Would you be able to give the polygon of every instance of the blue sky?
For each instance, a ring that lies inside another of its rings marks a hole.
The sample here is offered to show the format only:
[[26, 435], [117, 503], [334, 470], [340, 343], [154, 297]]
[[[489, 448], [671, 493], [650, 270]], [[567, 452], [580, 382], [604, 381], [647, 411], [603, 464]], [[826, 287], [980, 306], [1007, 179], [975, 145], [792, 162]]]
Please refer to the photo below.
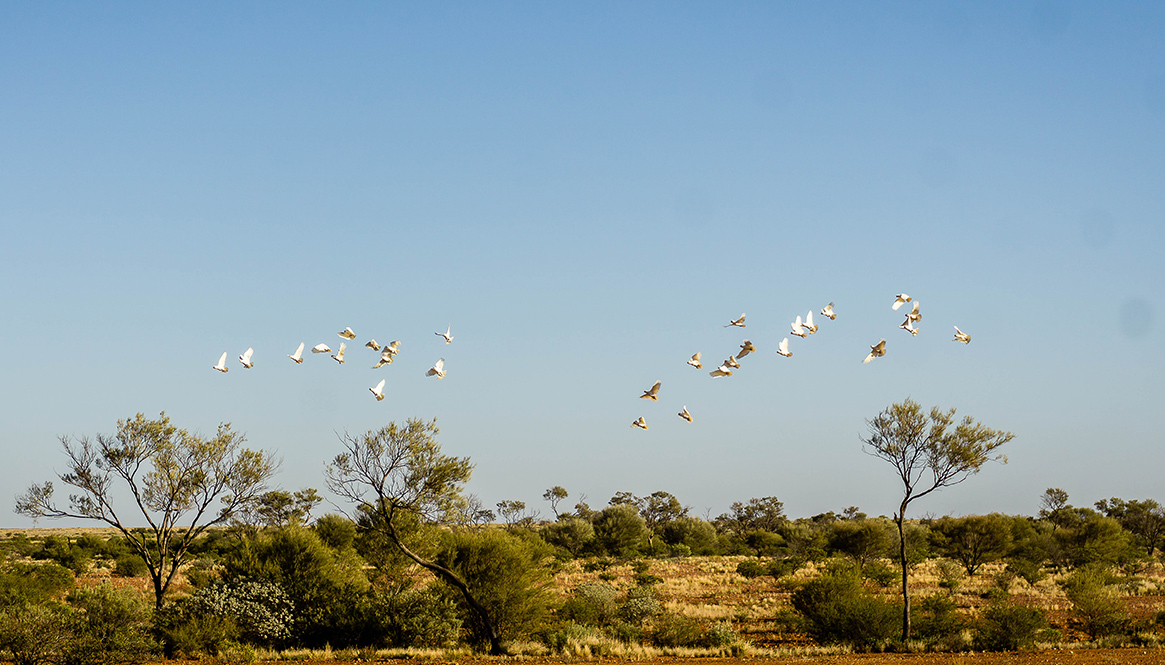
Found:
[[[1078, 506], [1112, 496], [1160, 499], [1164, 447], [1157, 417], [1165, 398], [1161, 287], [1165, 276], [1165, 8], [1156, 3], [432, 3], [6, 4], [0, 7], [0, 340], [9, 351], [0, 365], [0, 484], [12, 496], [64, 468], [57, 437], [112, 432], [119, 418], [166, 411], [177, 425], [209, 434], [224, 420], [284, 459], [278, 486], [323, 488], [322, 465], [340, 450], [336, 432], [358, 432], [410, 417], [438, 418], [444, 451], [476, 462], [470, 489], [488, 505], [514, 498], [549, 512], [540, 494], [557, 484], [599, 508], [617, 491], [670, 491], [699, 515], [724, 513], [732, 502], [777, 495], [795, 517], [857, 505], [870, 514], [890, 514], [901, 495], [891, 468], [861, 451], [864, 420], [903, 398], [951, 408], [1016, 434], [1009, 461], [918, 504], [917, 513], [1035, 513], [1043, 489], [1062, 486]], [[774, 352], [793, 317], [834, 301], [839, 315], [785, 359]], [[359, 334], [343, 367], [320, 355], [297, 367], [285, 357], [300, 342], [337, 344], [346, 325]], [[920, 335], [910, 338], [889, 305], [904, 290], [924, 305]], [[747, 336], [760, 348], [732, 378], [706, 375]], [[367, 338], [404, 342], [397, 363], [374, 372]], [[885, 337], [887, 356], [862, 366], [869, 345]], [[422, 376], [439, 356], [448, 360], [444, 382]], [[663, 382], [659, 404], [636, 398], [657, 379]], [[233, 358], [254, 346], [256, 367], [246, 372]], [[225, 376], [209, 368], [225, 350], [232, 368]], [[968, 346], [950, 342], [955, 324], [974, 337]], [[683, 364], [697, 350], [705, 357], [703, 372]], [[720, 327], [745, 311], [747, 330]], [[674, 415], [685, 404], [696, 418], [689, 426]], [[367, 391], [387, 378], [383, 403]], [[453, 345], [432, 335], [452, 324]], [[10, 512], [3, 526], [29, 524]], [[651, 430], [628, 427], [641, 414]]]

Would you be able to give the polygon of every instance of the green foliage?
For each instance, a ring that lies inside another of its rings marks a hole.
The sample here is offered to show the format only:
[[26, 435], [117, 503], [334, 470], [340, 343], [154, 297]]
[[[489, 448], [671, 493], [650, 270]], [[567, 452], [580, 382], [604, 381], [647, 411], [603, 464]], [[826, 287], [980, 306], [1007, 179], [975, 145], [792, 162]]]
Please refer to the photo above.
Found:
[[38, 665], [63, 662], [74, 642], [77, 630], [77, 623], [71, 611], [54, 603], [32, 605], [28, 604], [10, 606], [0, 611], [0, 649], [9, 653], [15, 665]]
[[627, 557], [634, 556], [647, 538], [648, 530], [636, 507], [631, 504], [609, 506], [598, 513], [593, 522], [595, 542], [608, 554]]
[[1006, 570], [1010, 571], [1019, 577], [1023, 579], [1030, 585], [1034, 585], [1046, 578], [1047, 574], [1044, 570], [1042, 564], [1031, 560], [1020, 558], [1013, 558], [1008, 560]]
[[660, 536], [662, 541], [674, 548], [679, 545], [686, 546], [691, 554], [702, 556], [711, 555], [718, 553], [718, 541], [715, 527], [708, 522], [697, 517], [683, 516], [667, 522], [660, 527]]
[[964, 623], [957, 612], [955, 602], [948, 596], [936, 594], [927, 596], [912, 607], [912, 626], [917, 637], [930, 644], [936, 644], [950, 646], [963, 630]]
[[[525, 538], [498, 530], [488, 530], [480, 532], [456, 531], [446, 535], [436, 562], [454, 572], [468, 587], [476, 601], [486, 608], [491, 621], [498, 634], [508, 640], [518, 639], [534, 632], [547, 612], [549, 572], [544, 562], [551, 555], [547, 547], [537, 538]], [[469, 642], [479, 646], [489, 644], [489, 631], [478, 613], [470, 607], [463, 595], [448, 587], [448, 592], [462, 609], [461, 617]]]
[[1010, 604], [1003, 600], [992, 601], [982, 612], [980, 619], [975, 626], [974, 645], [976, 649], [987, 651], [1012, 651], [1033, 646], [1039, 634], [1048, 627], [1043, 610]]
[[114, 574], [119, 577], [140, 577], [148, 574], [148, 568], [143, 558], [135, 553], [128, 552], [118, 557], [115, 562], [115, 569]]
[[233, 619], [217, 615], [191, 614], [185, 611], [186, 599], [180, 599], [155, 612], [155, 630], [162, 640], [166, 658], [188, 658], [215, 657], [239, 635]]
[[1053, 531], [1051, 535], [1058, 554], [1057, 563], [1074, 567], [1084, 566], [1088, 564], [1119, 565], [1141, 555], [1133, 543], [1131, 534], [1122, 528], [1116, 519], [1103, 516], [1088, 508], [1077, 508], [1061, 520], [1061, 526]]
[[1133, 535], [1136, 543], [1145, 549], [1146, 555], [1151, 557], [1165, 536], [1165, 508], [1152, 499], [1126, 501], [1115, 497], [1110, 499], [1096, 502], [1096, 508], [1107, 516], [1117, 519], [1121, 526]]
[[861, 569], [861, 574], [863, 578], [871, 580], [883, 588], [888, 587], [900, 580], [900, 570], [893, 567], [880, 560], [876, 560], [866, 564]]
[[333, 550], [339, 551], [354, 547], [357, 533], [357, 526], [353, 521], [344, 516], [332, 513], [318, 518], [312, 527], [322, 542]]
[[231, 620], [237, 630], [231, 638], [260, 644], [270, 647], [286, 643], [291, 638], [294, 621], [294, 606], [290, 597], [278, 583], [243, 580], [236, 580], [231, 582], [217, 583], [204, 588], [185, 600], [185, 610], [188, 616], [197, 617], [219, 616]]
[[1111, 585], [1119, 581], [1100, 565], [1089, 565], [1076, 570], [1073, 574], [1059, 583], [1073, 605], [1073, 615], [1079, 627], [1093, 639], [1122, 632], [1127, 628], [1131, 620], [1125, 605], [1117, 596]]
[[717, 517], [715, 521], [717, 528], [722, 531], [739, 535], [754, 531], [776, 532], [785, 524], [786, 520], [783, 510], [783, 503], [775, 497], [751, 498], [748, 503], [734, 502], [730, 507], [730, 511]]
[[642, 643], [645, 631], [641, 625], [620, 621], [606, 627], [604, 631], [607, 635], [616, 640], [625, 644], [637, 644]]
[[88, 665], [140, 662], [157, 651], [157, 645], [151, 637], [152, 607], [135, 592], [128, 589], [117, 592], [107, 581], [98, 587], [74, 590], [66, 599], [76, 610], [76, 632], [68, 648], [68, 662], [72, 665]]
[[757, 560], [749, 560], [741, 561], [736, 568], [736, 573], [748, 579], [752, 579], [767, 574], [767, 568]]
[[645, 620], [663, 613], [663, 607], [656, 598], [654, 590], [650, 587], [637, 587], [629, 590], [623, 603], [618, 606], [617, 616], [624, 621], [632, 624], [641, 625]]
[[779, 534], [767, 531], [756, 530], [745, 533], [738, 538], [757, 556], [778, 556], [787, 552], [785, 539]]
[[25, 604], [40, 604], [48, 601], [74, 586], [74, 577], [71, 571], [64, 567], [54, 563], [34, 564], [9, 563], [0, 567], [0, 608], [10, 607]]
[[374, 643], [392, 647], [443, 648], [456, 642], [462, 623], [456, 602], [441, 589], [434, 585], [418, 591], [392, 591], [378, 590], [373, 593], [368, 615], [373, 627], [371, 636]]
[[862, 520], [840, 520], [828, 525], [828, 542], [831, 549], [852, 558], [858, 565], [863, 566], [872, 561], [888, 555], [891, 542], [893, 527], [887, 520], [872, 519]]
[[714, 623], [706, 629], [700, 639], [701, 645], [710, 648], [719, 648], [728, 646], [736, 643], [740, 641], [739, 636], [731, 623], [724, 621]]
[[579, 556], [588, 543], [594, 538], [594, 528], [590, 521], [576, 517], [564, 517], [558, 521], [543, 527], [540, 534], [547, 543], [553, 546], [562, 548], [575, 557]]
[[70, 543], [69, 539], [56, 536], [48, 536], [43, 540], [41, 549], [32, 553], [32, 558], [40, 560], [51, 560], [71, 571], [76, 575], [82, 575], [88, 571], [95, 551], [78, 543]]
[[953, 594], [961, 584], [965, 575], [965, 569], [958, 564], [946, 558], [939, 560], [936, 564], [936, 571], [939, 578], [939, 586]]
[[582, 582], [575, 590], [572, 596], [564, 604], [559, 613], [564, 619], [587, 625], [606, 625], [613, 621], [616, 616], [617, 609], [616, 600], [618, 594], [615, 588], [608, 584], [596, 582]]
[[944, 517], [930, 524], [931, 541], [934, 548], [939, 554], [960, 562], [969, 576], [973, 576], [983, 564], [999, 560], [1009, 552], [1012, 542], [1011, 518], [996, 513], [982, 516], [952, 517]]
[[664, 647], [693, 647], [700, 646], [703, 635], [701, 627], [697, 621], [679, 614], [666, 612], [658, 614], [652, 621], [651, 628], [651, 642], [657, 646]]
[[844, 643], [858, 650], [872, 649], [889, 639], [897, 630], [901, 608], [878, 598], [862, 587], [859, 573], [855, 567], [833, 566], [823, 575], [810, 581], [793, 593], [790, 604], [807, 620], [809, 634], [820, 644]]
[[795, 573], [804, 565], [804, 561], [797, 557], [787, 557], [789, 558], [777, 559], [769, 562], [766, 566], [766, 572], [774, 578], [779, 579]]

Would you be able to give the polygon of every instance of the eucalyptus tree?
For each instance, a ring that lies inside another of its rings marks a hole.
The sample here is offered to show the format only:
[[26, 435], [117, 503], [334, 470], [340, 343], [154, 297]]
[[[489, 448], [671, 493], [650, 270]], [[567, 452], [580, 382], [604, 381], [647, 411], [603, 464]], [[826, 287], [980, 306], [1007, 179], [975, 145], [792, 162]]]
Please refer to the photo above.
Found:
[[935, 406], [927, 414], [917, 402], [908, 398], [902, 403], [892, 404], [867, 423], [868, 431], [861, 439], [868, 453], [891, 464], [903, 485], [904, 493], [894, 520], [899, 534], [899, 559], [902, 566], [902, 591], [903, 599], [902, 640], [909, 639], [911, 630], [908, 579], [909, 571], [904, 530], [906, 510], [911, 503], [939, 489], [961, 483], [991, 460], [1007, 461], [997, 450], [1015, 437], [1012, 433], [989, 428], [967, 416], [956, 424], [954, 408], [944, 411]]
[[325, 468], [328, 488], [336, 495], [354, 504], [355, 509], [371, 517], [366, 523], [387, 538], [408, 558], [460, 592], [481, 623], [493, 655], [505, 654], [500, 636], [488, 610], [475, 597], [468, 585], [454, 571], [417, 551], [406, 539], [400, 522], [414, 521], [424, 524], [445, 524], [463, 522], [470, 502], [462, 490], [472, 474], [473, 466], [468, 459], [444, 455], [436, 438], [440, 431], [435, 422], [411, 418], [402, 426], [395, 423], [355, 436], [346, 434], [339, 436], [345, 451], [335, 457]]
[[[246, 437], [232, 430], [229, 423], [220, 424], [215, 435], [208, 438], [175, 427], [163, 411], [157, 419], [147, 419], [140, 412], [132, 419], [119, 420], [115, 434], [75, 438], [63, 436], [60, 440], [67, 458], [67, 470], [57, 476], [62, 483], [76, 489], [66, 508], [55, 503], [53, 482], [34, 484], [16, 500], [16, 513], [34, 518], [75, 518], [102, 521], [120, 531], [132, 549], [143, 558], [153, 584], [156, 605], [159, 609], [177, 573], [190, 556], [190, 545], [211, 526], [226, 523], [236, 512], [254, 504], [267, 488], [267, 483], [279, 467], [277, 461], [267, 453], [241, 447]], [[131, 520], [145, 519], [148, 528], [135, 528]]]

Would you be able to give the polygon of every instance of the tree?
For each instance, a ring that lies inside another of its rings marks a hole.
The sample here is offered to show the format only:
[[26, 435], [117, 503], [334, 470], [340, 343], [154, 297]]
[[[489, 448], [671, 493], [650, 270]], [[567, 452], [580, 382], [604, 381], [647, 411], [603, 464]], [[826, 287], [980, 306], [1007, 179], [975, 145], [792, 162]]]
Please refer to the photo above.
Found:
[[645, 523], [633, 504], [610, 505], [599, 513], [593, 522], [594, 538], [610, 555], [630, 557], [635, 555], [641, 542], [646, 539], [648, 531]]
[[[60, 437], [68, 459], [66, 472], [57, 476], [62, 482], [81, 491], [69, 496], [69, 508], [58, 507], [53, 498], [53, 483], [34, 484], [16, 500], [16, 513], [37, 519], [66, 517], [102, 521], [119, 530], [133, 550], [144, 559], [153, 584], [156, 608], [161, 608], [166, 594], [180, 567], [189, 559], [191, 543], [209, 527], [228, 521], [237, 510], [252, 503], [266, 490], [266, 484], [277, 469], [277, 463], [268, 453], [242, 448], [245, 436], [231, 430], [229, 423], [220, 424], [214, 438], [205, 438], [173, 426], [164, 412], [154, 421], [139, 413], [133, 419], [119, 420], [116, 434], [98, 434], [96, 439]], [[133, 498], [134, 506], [128, 511], [118, 509], [115, 501], [115, 485], [123, 485]], [[126, 513], [136, 509], [149, 525], [147, 529], [131, 529], [126, 522]], [[223, 505], [215, 510], [216, 501]]]
[[930, 528], [936, 548], [944, 555], [960, 562], [969, 576], [973, 576], [982, 564], [1002, 559], [1011, 550], [1012, 536], [1012, 520], [1003, 515], [996, 513], [984, 516], [945, 517], [931, 524]]
[[469, 606], [478, 616], [493, 655], [505, 654], [499, 634], [487, 608], [476, 599], [467, 584], [450, 568], [423, 557], [407, 544], [398, 529], [398, 520], [411, 516], [422, 523], [433, 524], [457, 521], [469, 503], [461, 491], [471, 475], [473, 466], [468, 459], [443, 455], [436, 437], [439, 432], [436, 422], [411, 418], [402, 426], [392, 423], [378, 430], [371, 430], [360, 436], [341, 435], [340, 439], [346, 451], [337, 455], [325, 470], [328, 486], [334, 494], [355, 504], [356, 508], [376, 517], [368, 523], [383, 534], [407, 557], [459, 591]]
[[637, 504], [640, 514], [648, 528], [648, 545], [654, 553], [654, 540], [656, 533], [662, 525], [686, 516], [689, 512], [688, 508], [684, 507], [674, 495], [662, 490], [653, 493], [649, 496], [638, 499]]
[[734, 502], [730, 508], [730, 512], [719, 516], [715, 521], [717, 525], [739, 536], [751, 531], [759, 531], [776, 532], [785, 524], [787, 520], [783, 512], [783, 503], [775, 497], [751, 498], [748, 503]]
[[894, 519], [898, 528], [903, 602], [902, 640], [910, 638], [910, 605], [908, 585], [909, 570], [904, 529], [906, 511], [910, 503], [942, 488], [958, 484], [979, 471], [986, 462], [998, 459], [1006, 463], [1006, 458], [995, 451], [1015, 437], [1012, 433], [991, 429], [966, 416], [956, 425], [954, 420], [955, 408], [943, 411], [934, 406], [927, 415], [919, 404], [908, 398], [904, 402], [890, 405], [872, 420], [867, 420], [868, 434], [861, 439], [871, 455], [891, 463], [904, 487], [904, 495]]
[[527, 511], [525, 502], [518, 500], [504, 500], [497, 503], [498, 513], [506, 522], [508, 529], [521, 528], [528, 529], [532, 527], [537, 518], [537, 514], [532, 512]]
[[1165, 509], [1152, 499], [1126, 501], [1115, 497], [1108, 500], [1102, 500], [1095, 503], [1096, 508], [1109, 517], [1117, 519], [1123, 528], [1130, 532], [1146, 550], [1147, 556], [1152, 557], [1159, 544], [1165, 536]]
[[557, 510], [557, 505], [568, 497], [568, 491], [561, 486], [555, 486], [546, 490], [542, 496], [544, 500], [549, 501], [556, 520], [560, 518], [560, 514]]

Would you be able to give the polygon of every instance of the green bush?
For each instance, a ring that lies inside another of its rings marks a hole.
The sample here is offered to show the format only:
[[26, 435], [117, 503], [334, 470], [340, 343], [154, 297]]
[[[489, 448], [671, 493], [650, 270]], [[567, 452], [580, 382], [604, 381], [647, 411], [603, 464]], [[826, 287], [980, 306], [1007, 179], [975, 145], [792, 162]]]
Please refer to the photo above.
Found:
[[611, 585], [599, 582], [584, 582], [576, 588], [572, 597], [566, 601], [560, 611], [560, 615], [568, 620], [572, 620], [580, 624], [601, 625], [607, 624], [615, 618], [617, 610], [616, 602], [617, 592]]
[[647, 539], [648, 531], [646, 524], [635, 506], [624, 504], [622, 505], [610, 506], [599, 512], [593, 523], [594, 541], [607, 553], [614, 556], [629, 557], [636, 555]]
[[139, 555], [135, 553], [124, 553], [116, 558], [114, 574], [119, 577], [140, 577], [148, 574], [148, 568], [144, 559]]
[[1009, 651], [1031, 647], [1040, 633], [1048, 627], [1044, 613], [1039, 609], [1013, 605], [1000, 601], [994, 601], [984, 609], [975, 629], [974, 644], [976, 649], [988, 651]]
[[859, 575], [855, 567], [834, 566], [823, 575], [806, 583], [792, 595], [791, 601], [794, 608], [806, 618], [810, 635], [820, 644], [844, 643], [858, 650], [868, 650], [891, 638], [900, 626], [902, 608], [878, 598], [862, 587]]
[[[488, 530], [479, 532], [465, 531], [447, 533], [436, 562], [455, 572], [467, 585], [476, 601], [486, 608], [497, 634], [507, 641], [528, 635], [538, 628], [547, 611], [549, 574], [545, 561], [550, 559], [550, 550], [541, 540], [497, 530]], [[489, 633], [479, 615], [469, 606], [461, 592], [447, 585], [443, 588], [460, 609], [464, 629], [471, 644], [482, 646], [489, 644]]]
[[49, 600], [74, 586], [74, 576], [70, 570], [55, 563], [42, 564], [10, 564], [0, 567], [0, 608], [26, 604], [39, 604]]
[[929, 595], [912, 604], [912, 613], [911, 622], [913, 634], [929, 644], [938, 644], [953, 647], [952, 643], [963, 632], [963, 622], [957, 612], [955, 603], [950, 597], [943, 595]]
[[798, 557], [791, 557], [787, 558], [774, 560], [768, 563], [766, 567], [766, 572], [774, 578], [779, 579], [795, 573], [804, 565], [804, 561]]
[[0, 650], [5, 650], [10, 654], [15, 665], [38, 665], [63, 661], [76, 638], [77, 622], [68, 609], [54, 603], [39, 605], [19, 605], [0, 610]]
[[719, 648], [731, 645], [739, 641], [739, 636], [731, 624], [724, 621], [714, 623], [706, 629], [700, 639], [701, 645], [710, 648]]
[[663, 607], [655, 597], [655, 594], [651, 587], [637, 587], [628, 591], [626, 600], [618, 607], [617, 614], [623, 621], [634, 624], [641, 624], [645, 620], [663, 613]]
[[1044, 570], [1043, 565], [1041, 562], [1023, 558], [1010, 558], [1007, 563], [1006, 570], [1010, 571], [1020, 578], [1025, 580], [1030, 585], [1034, 585], [1046, 578], [1047, 574]]
[[584, 548], [594, 537], [594, 528], [590, 521], [576, 517], [569, 517], [544, 527], [540, 532], [541, 537], [550, 545], [564, 549], [573, 556], [578, 556]]
[[434, 585], [421, 590], [394, 592], [378, 591], [374, 593], [369, 614], [375, 626], [374, 633], [368, 636], [373, 643], [394, 647], [443, 648], [455, 643], [462, 625], [458, 607], [448, 595]]
[[861, 576], [868, 579], [885, 588], [890, 586], [901, 579], [901, 574], [900, 569], [889, 565], [881, 561], [876, 560], [868, 563], [861, 568]]
[[1094, 640], [1098, 638], [1123, 632], [1131, 622], [1126, 606], [1116, 594], [1110, 585], [1119, 581], [1102, 567], [1090, 565], [1079, 569], [1060, 583], [1069, 599], [1073, 604], [1073, 614], [1078, 626]]
[[76, 635], [68, 650], [70, 665], [75, 665], [141, 662], [159, 649], [151, 634], [152, 604], [132, 590], [116, 591], [107, 580], [99, 587], [74, 590], [68, 597], [68, 603], [75, 608], [77, 620]]
[[747, 579], [751, 579], [767, 574], [767, 568], [756, 560], [750, 560], [741, 561], [736, 568], [736, 572]]
[[289, 596], [278, 583], [237, 580], [230, 582], [213, 584], [203, 588], [186, 600], [186, 611], [192, 616], [218, 616], [230, 619], [238, 631], [231, 638], [255, 643], [270, 647], [283, 644], [291, 637], [294, 621], [294, 606]]
[[638, 644], [642, 643], [644, 635], [644, 631], [641, 626], [621, 621], [608, 626], [604, 631], [611, 638], [626, 644]]
[[661, 527], [661, 537], [664, 542], [671, 546], [673, 554], [684, 551], [680, 548], [686, 547], [688, 554], [705, 555], [711, 555], [719, 552], [719, 546], [715, 527], [710, 523], [697, 517], [685, 516], [668, 522]]
[[357, 532], [356, 524], [346, 517], [336, 514], [327, 514], [317, 519], [312, 528], [323, 543], [333, 550], [340, 551], [354, 546]]
[[662, 647], [692, 647], [699, 646], [703, 635], [699, 623], [693, 619], [677, 614], [666, 612], [655, 617], [652, 622], [651, 639], [653, 644]]

